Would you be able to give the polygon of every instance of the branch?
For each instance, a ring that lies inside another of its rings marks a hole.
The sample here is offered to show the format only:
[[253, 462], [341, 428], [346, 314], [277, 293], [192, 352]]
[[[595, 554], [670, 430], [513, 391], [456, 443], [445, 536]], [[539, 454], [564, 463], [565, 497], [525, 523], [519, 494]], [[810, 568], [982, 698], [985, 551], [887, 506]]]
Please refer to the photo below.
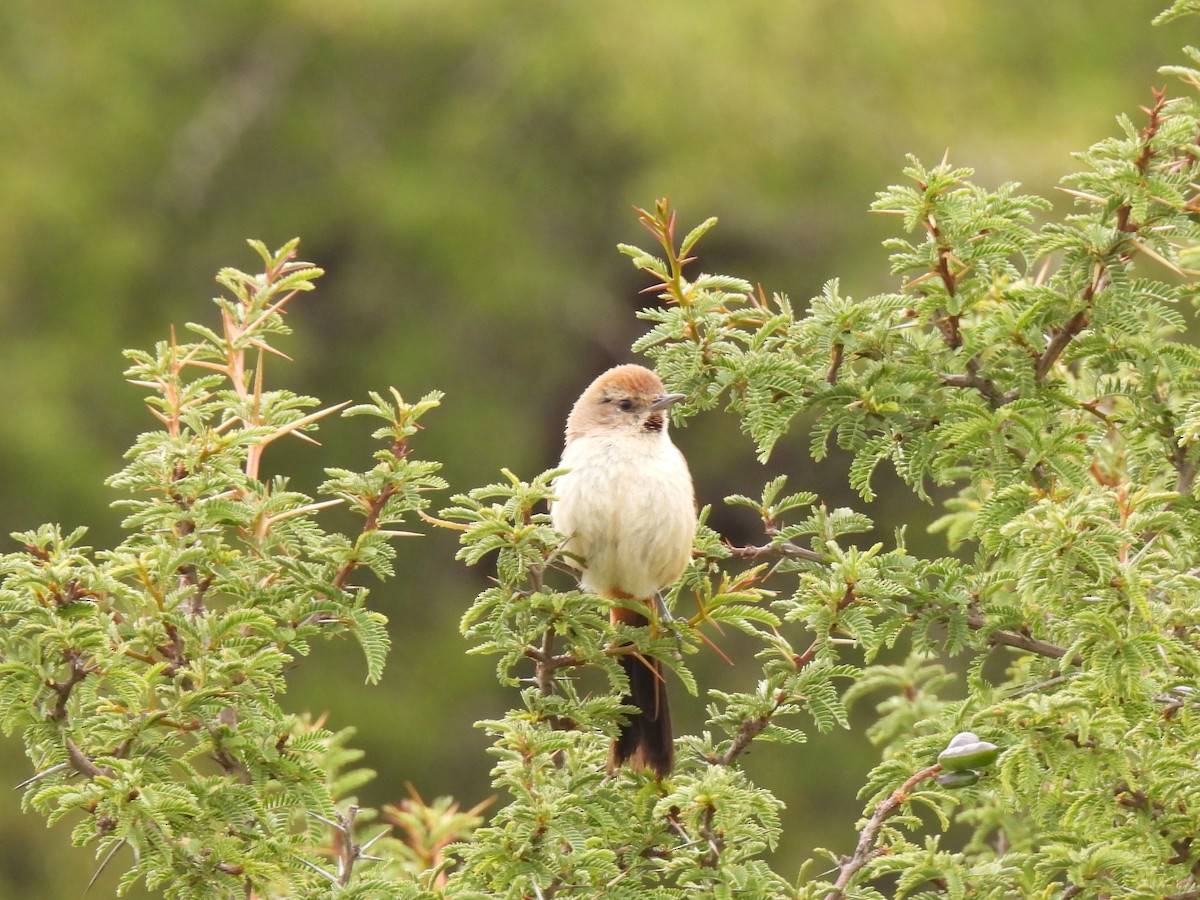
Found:
[[64, 736], [64, 743], [67, 751], [69, 764], [76, 771], [90, 778], [102, 777], [113, 778], [115, 773], [110, 769], [99, 766], [72, 741], [70, 737]]
[[61, 721], [65, 719], [67, 714], [67, 705], [74, 686], [85, 679], [88, 673], [87, 667], [81, 663], [79, 651], [69, 649], [64, 652], [64, 656], [70, 665], [70, 673], [65, 681], [50, 681], [47, 686], [57, 694], [57, 698], [54, 708], [49, 715], [53, 721]]
[[[377, 530], [379, 526], [378, 521], [388, 501], [402, 491], [396, 484], [386, 484], [380, 494], [370, 501], [362, 530], [363, 534]], [[340, 589], [344, 589], [348, 579], [358, 564], [357, 558], [351, 558], [345, 562], [335, 577], [335, 585]], [[410, 452], [407, 440], [402, 438], [392, 442], [389, 449], [396, 460], [405, 460]]]
[[700, 832], [701, 837], [709, 846], [709, 851], [700, 862], [701, 867], [714, 869], [718, 867], [724, 844], [721, 834], [712, 828], [715, 815], [715, 806], [711, 805], [705, 807], [702, 817]]
[[824, 563], [826, 558], [820, 554], [789, 541], [783, 541], [759, 546], [736, 546], [726, 543], [725, 546], [733, 557], [743, 559], [753, 559], [763, 556], [780, 556]]
[[772, 714], [779, 709], [781, 704], [778, 700], [770, 713], [765, 713], [755, 718], [743, 721], [728, 750], [713, 762], [717, 765], [729, 765], [748, 748], [751, 743], [770, 723]]
[[[1067, 650], [1060, 646], [1031, 636], [1027, 634], [999, 629], [993, 629], [988, 636], [988, 644], [1009, 646], [1043, 656], [1060, 659], [1066, 656]], [[987, 621], [980, 613], [968, 614], [967, 623], [972, 629], [981, 630], [990, 628]], [[1070, 664], [1076, 666], [1082, 665], [1082, 660], [1078, 655], [1070, 659]]]
[[1108, 278], [1103, 264], [1098, 261], [1093, 266], [1092, 280], [1083, 295], [1084, 306], [1061, 327], [1055, 330], [1045, 350], [1036, 358], [1035, 369], [1035, 378], [1039, 383], [1043, 380], [1070, 342], [1090, 324], [1090, 314], [1096, 295], [1107, 286]]
[[[715, 765], [729, 765], [748, 748], [751, 743], [770, 723], [773, 716], [791, 700], [787, 691], [780, 691], [776, 696], [775, 702], [769, 711], [754, 718], [743, 720], [728, 750], [713, 761]], [[797, 670], [803, 668], [813, 659], [824, 642], [819, 636], [813, 640], [805, 651], [792, 657], [791, 661]], [[847, 584], [843, 597], [839, 601], [836, 608], [838, 613], [857, 600], [853, 584]], [[834, 630], [836, 621], [829, 631]]]
[[1035, 366], [1035, 377], [1037, 381], [1041, 382], [1070, 342], [1089, 324], [1089, 306], [1079, 311], [1063, 326], [1055, 331], [1044, 352], [1038, 356]]
[[911, 790], [921, 781], [935, 776], [943, 770], [941, 765], [936, 763], [911, 776], [889, 796], [877, 804], [872, 814], [860, 832], [859, 839], [853, 854], [842, 859], [839, 866], [840, 872], [833, 891], [826, 894], [825, 900], [842, 900], [846, 895], [845, 890], [855, 875], [882, 852], [873, 847], [886, 818], [899, 809], [906, 801]]
[[299, 859], [324, 876], [334, 884], [345, 887], [351, 881], [354, 864], [360, 859], [377, 861], [379, 857], [367, 855], [366, 851], [381, 837], [389, 831], [387, 829], [361, 846], [354, 841], [353, 829], [354, 821], [359, 811], [359, 806], [351, 804], [345, 813], [336, 810], [336, 821], [310, 811], [310, 815], [327, 824], [334, 830], [334, 852], [338, 865], [338, 870], [336, 876], [302, 858]]
[[550, 696], [554, 690], [554, 679], [553, 674], [556, 668], [553, 662], [553, 647], [555, 635], [555, 629], [552, 623], [543, 634], [541, 649], [532, 657], [535, 661], [536, 681], [540, 693], [544, 696]]
[[835, 385], [838, 380], [840, 368], [844, 360], [844, 345], [840, 340], [832, 345], [830, 356], [830, 364], [826, 376], [826, 382], [831, 385]]
[[979, 374], [980, 366], [977, 358], [973, 357], [966, 364], [967, 374], [942, 373], [939, 377], [946, 386], [973, 388], [985, 397], [995, 409], [1014, 401], [1018, 396], [1016, 390], [1001, 393], [992, 380]]
[[[1062, 659], [1068, 653], [1064, 647], [1018, 632], [994, 629], [988, 635], [989, 644], [1010, 646], [1047, 657]], [[732, 556], [736, 558], [751, 559], [769, 555], [775, 555], [817, 562], [826, 562], [822, 555], [787, 541], [759, 546], [726, 546]], [[798, 668], [810, 661], [818, 648], [819, 642], [815, 641], [807, 650], [792, 660]], [[968, 626], [976, 630], [989, 629], [989, 624], [981, 614], [975, 613], [968, 616]], [[839, 610], [854, 599], [851, 593], [839, 603]], [[1075, 656], [1070, 661], [1071, 665], [1082, 665], [1081, 657]]]
[[[1083, 294], [1084, 308], [1080, 310], [1059, 329], [1055, 331], [1044, 352], [1037, 357], [1035, 368], [1035, 377], [1038, 382], [1042, 381], [1070, 342], [1090, 323], [1090, 312], [1096, 295], [1106, 286], [1107, 274], [1103, 264], [1098, 261], [1094, 264], [1092, 281]], [[1155, 90], [1155, 104], [1152, 108], [1142, 107], [1149, 117], [1149, 121], [1141, 133], [1142, 149], [1134, 163], [1140, 173], [1145, 174], [1149, 169], [1154, 153], [1151, 143], [1161, 126], [1162, 112], [1166, 104], [1166, 92]], [[1141, 228], [1141, 224], [1130, 220], [1132, 207], [1128, 200], [1115, 210], [1116, 228], [1123, 233], [1134, 234]], [[1129, 254], [1122, 256], [1127, 261]]]

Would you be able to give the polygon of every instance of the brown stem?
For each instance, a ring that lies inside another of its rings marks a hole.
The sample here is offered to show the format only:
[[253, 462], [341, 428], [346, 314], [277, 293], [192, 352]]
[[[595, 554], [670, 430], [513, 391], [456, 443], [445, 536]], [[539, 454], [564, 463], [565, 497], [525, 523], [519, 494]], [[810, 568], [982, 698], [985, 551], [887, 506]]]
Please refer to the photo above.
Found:
[[24, 544], [23, 550], [40, 561], [45, 562], [49, 561], [50, 557], [49, 551], [43, 548], [30, 544]]
[[555, 668], [552, 662], [555, 631], [552, 623], [543, 634], [541, 648], [535, 659], [536, 680], [539, 690], [544, 697], [552, 694], [554, 689], [554, 680], [553, 675]]
[[[752, 742], [770, 723], [771, 717], [770, 713], [765, 713], [757, 717], [743, 721], [728, 750], [714, 761], [716, 765], [729, 765], [747, 749]], [[781, 704], [777, 702], [771, 713], [777, 710]]]
[[[742, 722], [730, 746], [724, 754], [712, 761], [716, 765], [729, 765], [748, 748], [751, 743], [770, 724], [772, 717], [791, 700], [787, 692], [780, 690], [770, 711]], [[797, 670], [802, 669], [814, 658], [823, 642], [820, 637], [814, 639], [806, 650], [792, 658], [792, 662]], [[848, 583], [843, 596], [839, 601], [836, 608], [840, 612], [858, 599], [853, 584]]]
[[833, 385], [837, 383], [839, 375], [839, 371], [844, 359], [844, 345], [840, 340], [832, 345], [830, 356], [830, 365], [825, 379], [828, 384]]
[[[1107, 277], [1103, 264], [1097, 261], [1092, 281], [1082, 297], [1086, 305], [1061, 327], [1054, 332], [1045, 350], [1037, 358], [1035, 369], [1036, 381], [1042, 381], [1067, 346], [1089, 323], [1091, 310], [1096, 296], [1105, 286]], [[1148, 172], [1154, 157], [1154, 151], [1151, 145], [1161, 126], [1162, 114], [1166, 104], [1166, 91], [1153, 90], [1155, 101], [1153, 108], [1142, 107], [1149, 119], [1140, 136], [1142, 148], [1134, 163], [1139, 172], [1144, 175]], [[1143, 225], [1131, 219], [1132, 208], [1128, 200], [1116, 209], [1115, 223], [1118, 230], [1128, 233], [1136, 233]], [[1130, 253], [1122, 258], [1127, 259]]]
[[940, 376], [943, 383], [948, 386], [972, 388], [976, 390], [988, 400], [994, 408], [999, 408], [1011, 402], [1017, 398], [1017, 391], [1000, 392], [992, 380], [981, 375], [979, 359], [974, 357], [966, 363], [967, 373], [963, 374], [945, 373]]
[[[399, 489], [393, 485], [387, 485], [381, 493], [371, 501], [362, 531], [365, 534], [378, 529], [378, 519], [385, 505], [389, 499], [399, 493]], [[334, 583], [337, 588], [342, 589], [346, 584], [349, 577], [358, 565], [358, 560], [354, 557], [345, 562], [336, 575]]]
[[204, 596], [214, 580], [211, 575], [201, 578], [195, 566], [191, 565], [186, 565], [179, 568], [180, 577], [184, 584], [195, 589], [180, 605], [185, 614], [192, 618], [196, 618], [205, 614]]
[[[1051, 658], [1064, 658], [1067, 652], [1065, 648], [1020, 632], [992, 629], [987, 638], [990, 644], [1009, 646]], [[757, 546], [737, 546], [725, 545], [734, 558], [752, 559], [771, 555], [798, 558], [816, 562], [826, 562], [821, 555], [790, 542]], [[820, 646], [820, 639], [813, 642], [805, 651], [793, 658], [793, 662], [799, 669], [812, 660]], [[973, 630], [989, 629], [989, 624], [981, 614], [976, 613], [968, 616], [967, 623]], [[844, 609], [854, 598], [853, 587], [848, 585], [846, 594], [839, 603], [838, 609]], [[1076, 666], [1082, 665], [1081, 657], [1076, 656], [1069, 662]]]
[[[173, 676], [179, 669], [190, 667], [190, 661], [184, 652], [184, 643], [176, 627], [169, 621], [163, 621], [163, 628], [169, 641], [155, 647], [169, 664], [168, 674]], [[187, 680], [186, 689], [191, 689], [190, 679]]]
[[1090, 321], [1089, 314], [1095, 291], [1090, 288], [1085, 298], [1088, 302], [1087, 306], [1079, 311], [1060, 328], [1056, 329], [1044, 352], [1038, 356], [1035, 366], [1035, 377], [1038, 382], [1042, 381], [1068, 345], [1076, 336], [1086, 328]]
[[67, 752], [69, 765], [76, 771], [90, 778], [103, 777], [113, 778], [115, 773], [110, 769], [96, 765], [93, 760], [78, 747], [69, 736], [64, 736], [64, 742]]
[[249, 785], [252, 781], [252, 776], [248, 768], [225, 748], [218, 746], [210, 756], [220, 765], [226, 775], [234, 777], [243, 785]]
[[912, 775], [888, 797], [878, 803], [869, 819], [860, 832], [859, 839], [853, 854], [842, 859], [839, 866], [839, 874], [834, 890], [826, 894], [825, 900], [841, 900], [846, 896], [845, 890], [858, 872], [882, 852], [873, 847], [886, 818], [899, 809], [906, 801], [911, 790], [921, 781], [936, 776], [942, 769], [941, 764], [935, 764]]
[[[1061, 659], [1065, 657], [1067, 652], [1065, 648], [1023, 633], [994, 629], [988, 635], [988, 644], [1009, 646], [1051, 658]], [[970, 614], [967, 619], [968, 626], [976, 630], [988, 629], [989, 625], [981, 614]], [[1082, 666], [1082, 660], [1078, 655], [1069, 660], [1071, 665]]]
[[54, 708], [49, 715], [53, 721], [63, 721], [67, 714], [67, 705], [74, 686], [85, 679], [89, 671], [87, 666], [82, 662], [80, 653], [75, 650], [65, 650], [64, 657], [70, 665], [70, 671], [65, 681], [50, 681], [48, 687], [56, 693], [57, 699]]
[[701, 861], [701, 866], [707, 868], [717, 868], [724, 845], [723, 838], [712, 828], [715, 815], [715, 807], [710, 804], [705, 809], [701, 818], [700, 835], [708, 845], [710, 849]]
[[959, 316], [946, 314], [939, 309], [935, 314], [934, 323], [941, 332], [948, 348], [956, 350], [962, 346], [962, 336], [959, 327]]
[[780, 556], [801, 559], [814, 562], [825, 562], [825, 558], [820, 554], [788, 541], [757, 546], [736, 546], [725, 544], [732, 557], [743, 559], [752, 559], [764, 556]]
[[1151, 89], [1155, 102], [1153, 107], [1140, 107], [1148, 115], [1148, 121], [1141, 134], [1142, 149], [1138, 157], [1135, 161], [1135, 165], [1143, 175], [1147, 172], [1154, 153], [1150, 143], [1157, 134], [1162, 123], [1162, 113], [1166, 105], [1166, 90]]
[[[1090, 314], [1095, 302], [1096, 296], [1107, 287], [1109, 280], [1108, 273], [1103, 263], [1097, 260], [1093, 267], [1092, 280], [1081, 296], [1085, 306], [1077, 312], [1062, 326], [1054, 330], [1045, 350], [1035, 358], [1035, 377], [1038, 382], [1042, 381], [1070, 342], [1090, 324]], [[1129, 253], [1123, 259], [1128, 259]]]

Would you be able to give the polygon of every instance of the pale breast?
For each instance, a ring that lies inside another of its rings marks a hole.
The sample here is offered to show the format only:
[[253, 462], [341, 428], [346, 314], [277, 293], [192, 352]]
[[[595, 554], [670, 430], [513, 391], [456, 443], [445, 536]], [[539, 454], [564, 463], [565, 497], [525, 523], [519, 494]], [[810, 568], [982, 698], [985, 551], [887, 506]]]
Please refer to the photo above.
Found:
[[636, 435], [619, 439], [580, 438], [570, 443], [563, 454], [562, 465], [572, 470], [554, 483], [558, 498], [551, 510], [555, 528], [569, 537], [567, 550], [585, 560], [580, 582], [587, 589], [604, 593], [624, 593], [644, 600], [675, 581], [688, 565], [696, 526], [695, 503], [691, 479], [682, 456], [674, 445], [660, 436]]

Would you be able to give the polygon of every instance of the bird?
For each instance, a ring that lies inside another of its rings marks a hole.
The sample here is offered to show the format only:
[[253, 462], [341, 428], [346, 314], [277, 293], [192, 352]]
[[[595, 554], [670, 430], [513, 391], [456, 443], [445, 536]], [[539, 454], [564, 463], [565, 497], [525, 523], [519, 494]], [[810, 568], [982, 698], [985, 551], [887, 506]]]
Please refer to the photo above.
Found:
[[[580, 570], [579, 583], [583, 589], [618, 600], [611, 610], [612, 622], [645, 627], [651, 622], [643, 613], [619, 605], [619, 601], [636, 600], [655, 611], [658, 592], [676, 582], [690, 563], [697, 522], [694, 487], [685, 458], [668, 436], [668, 409], [686, 395], [668, 392], [658, 375], [641, 365], [625, 364], [604, 371], [582, 393], [569, 413], [560, 467], [567, 470], [555, 479], [551, 516], [553, 527], [566, 538], [564, 557]], [[629, 651], [620, 657], [630, 688], [623, 702], [638, 709], [620, 729], [609, 751], [608, 772], [615, 773], [624, 763], [635, 769], [652, 771], [661, 779], [668, 775], [674, 764], [673, 738], [662, 662]]]

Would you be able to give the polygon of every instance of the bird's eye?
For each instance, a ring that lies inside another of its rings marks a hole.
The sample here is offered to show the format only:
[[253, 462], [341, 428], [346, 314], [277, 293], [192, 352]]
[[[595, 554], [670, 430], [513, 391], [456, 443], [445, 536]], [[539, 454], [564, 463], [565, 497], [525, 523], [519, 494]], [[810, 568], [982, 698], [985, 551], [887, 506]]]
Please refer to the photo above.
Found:
[[633, 409], [633, 404], [631, 400], [627, 399], [621, 399], [618, 404], [619, 408], [623, 411], [628, 412]]

